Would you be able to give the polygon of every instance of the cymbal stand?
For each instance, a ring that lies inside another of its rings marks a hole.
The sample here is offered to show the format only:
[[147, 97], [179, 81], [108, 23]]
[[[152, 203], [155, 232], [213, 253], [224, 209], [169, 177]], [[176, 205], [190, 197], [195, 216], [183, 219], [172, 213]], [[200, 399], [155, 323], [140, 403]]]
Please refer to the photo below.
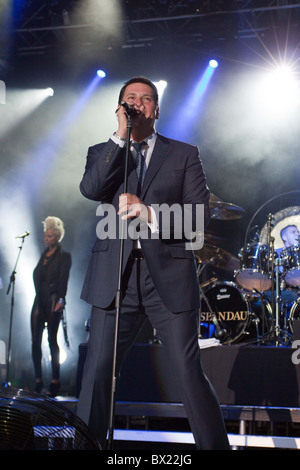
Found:
[[285, 344], [290, 341], [292, 336], [286, 329], [282, 330], [280, 327], [280, 315], [286, 315], [282, 307], [281, 289], [280, 274], [279, 268], [280, 266], [280, 260], [277, 258], [275, 261], [275, 281], [276, 285], [275, 316], [275, 339], [277, 347], [280, 342]]
[[[270, 329], [264, 334], [260, 336], [259, 341], [261, 343], [266, 343], [270, 342], [279, 345], [279, 336], [280, 331], [279, 326], [279, 315], [280, 291], [278, 258], [276, 258], [276, 270], [275, 267], [274, 238], [271, 236], [272, 222], [273, 217], [270, 213], [268, 217], [267, 228], [267, 271], [269, 276], [271, 280], [271, 316]], [[264, 294], [259, 292], [255, 290], [255, 292], [259, 294], [261, 298], [261, 302], [263, 309], [263, 314], [267, 319], [264, 305]], [[276, 293], [276, 300], [275, 298], [274, 275], [275, 273]]]
[[[272, 343], [273, 341], [277, 347], [281, 343], [286, 343], [287, 341], [288, 333], [280, 328], [281, 300], [280, 271], [279, 273], [280, 260], [277, 256], [275, 260], [274, 237], [271, 236], [272, 221], [273, 217], [270, 213], [268, 217], [267, 230], [268, 261], [268, 270], [271, 280], [272, 278], [271, 297], [271, 325], [269, 339]], [[274, 284], [274, 274], [275, 276], [275, 287]], [[276, 292], [276, 298], [275, 295], [275, 290]]]
[[[268, 251], [267, 249], [268, 263], [268, 273], [271, 279], [272, 284], [271, 285], [271, 336], [275, 335], [275, 302], [274, 279], [274, 237], [271, 236], [272, 222], [273, 217], [270, 213], [268, 217], [267, 228], [267, 245]], [[278, 290], [277, 293], [278, 296]]]
[[[276, 292], [276, 297], [275, 304], [276, 302], [275, 313], [275, 338], [278, 340], [280, 333], [280, 323], [279, 325], [280, 317], [280, 303], [281, 299], [280, 294], [279, 271], [279, 262], [278, 257], [275, 262], [275, 272]], [[278, 341], [277, 344], [278, 346]]]

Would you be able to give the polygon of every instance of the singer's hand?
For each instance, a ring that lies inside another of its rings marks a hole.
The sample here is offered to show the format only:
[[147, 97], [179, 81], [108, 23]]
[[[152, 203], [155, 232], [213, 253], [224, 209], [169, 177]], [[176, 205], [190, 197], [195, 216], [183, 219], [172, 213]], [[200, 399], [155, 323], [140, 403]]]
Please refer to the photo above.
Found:
[[119, 105], [118, 110], [117, 108], [116, 114], [118, 121], [119, 126], [116, 132], [116, 134], [120, 137], [124, 139], [126, 139], [127, 135], [127, 125], [128, 121], [126, 113], [124, 107]]
[[151, 211], [149, 207], [144, 204], [142, 200], [141, 200], [135, 195], [128, 193], [126, 193], [119, 196], [119, 208], [118, 215], [121, 215], [121, 220], [127, 220], [131, 218], [137, 217], [143, 221], [147, 223], [151, 223]]

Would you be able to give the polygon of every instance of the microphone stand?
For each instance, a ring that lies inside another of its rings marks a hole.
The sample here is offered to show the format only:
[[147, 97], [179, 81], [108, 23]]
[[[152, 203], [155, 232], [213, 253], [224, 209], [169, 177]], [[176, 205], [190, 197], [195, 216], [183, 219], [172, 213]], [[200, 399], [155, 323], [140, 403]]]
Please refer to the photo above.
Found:
[[[200, 340], [201, 338], [201, 315], [202, 311], [201, 300], [203, 298], [209, 310], [211, 317], [213, 323], [215, 327], [215, 335], [216, 339], [219, 339], [224, 337], [227, 333], [226, 329], [221, 327], [216, 315], [213, 311], [208, 300], [203, 291], [202, 288], [205, 285], [201, 285], [199, 286], [200, 292], [200, 306], [198, 314], [199, 316], [199, 321], [198, 336]], [[205, 266], [204, 262], [202, 266], [198, 266], [197, 270], [198, 278], [200, 277], [201, 273]], [[212, 282], [211, 280], [207, 283], [209, 284]], [[213, 279], [216, 280], [217, 278]]]
[[[117, 351], [119, 331], [119, 324], [121, 308], [121, 287], [122, 279], [123, 257], [126, 220], [122, 220], [121, 227], [120, 250], [119, 257], [118, 280], [115, 303], [115, 314], [116, 316], [115, 323], [114, 342], [113, 353], [112, 378], [111, 387], [110, 406], [109, 417], [108, 440], [107, 445], [108, 450], [112, 449], [114, 429], [115, 405], [116, 374]], [[127, 128], [126, 151], [125, 159], [124, 178], [124, 193], [127, 193], [128, 171], [128, 167], [130, 147], [131, 121], [130, 113], [127, 113]]]
[[13, 271], [12, 272], [10, 278], [10, 280], [6, 294], [8, 295], [10, 291], [11, 287], [12, 288], [11, 299], [10, 318], [9, 333], [9, 337], [7, 354], [7, 358], [6, 377], [5, 387], [10, 387], [9, 378], [10, 367], [11, 351], [12, 329], [13, 318], [14, 306], [15, 282], [16, 276], [16, 270], [20, 256], [21, 252], [23, 248], [24, 241], [27, 234], [25, 234], [25, 235], [21, 237], [22, 239], [22, 243], [20, 247], [19, 245], [19, 250]]

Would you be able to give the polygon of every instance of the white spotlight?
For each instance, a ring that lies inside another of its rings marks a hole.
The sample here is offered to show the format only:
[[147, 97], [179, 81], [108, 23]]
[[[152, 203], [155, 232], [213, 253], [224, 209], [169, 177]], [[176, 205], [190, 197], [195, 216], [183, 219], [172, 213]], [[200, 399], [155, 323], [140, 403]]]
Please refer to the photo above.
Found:
[[49, 96], [49, 97], [54, 95], [54, 90], [51, 88], [47, 88], [45, 91], [46, 95]]
[[209, 61], [209, 66], [213, 68], [217, 68], [218, 67], [218, 63], [217, 60], [213, 59]]
[[269, 111], [271, 115], [275, 112], [276, 115], [286, 113], [292, 110], [297, 102], [299, 97], [299, 86], [295, 78], [291, 69], [284, 67], [279, 67], [265, 78], [264, 79], [258, 90], [258, 100], [261, 107]]
[[101, 78], [105, 78], [106, 77], [106, 73], [102, 70], [98, 70], [97, 73], [97, 75]]

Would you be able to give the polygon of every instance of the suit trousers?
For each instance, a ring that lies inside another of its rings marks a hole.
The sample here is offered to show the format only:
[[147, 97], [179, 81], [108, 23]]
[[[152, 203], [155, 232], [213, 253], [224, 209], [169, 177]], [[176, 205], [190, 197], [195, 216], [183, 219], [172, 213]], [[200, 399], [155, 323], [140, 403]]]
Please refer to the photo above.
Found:
[[[200, 358], [200, 350], [198, 345], [197, 312], [193, 310], [176, 314], [169, 311], [162, 302], [157, 292], [147, 267], [146, 260], [129, 260], [125, 270], [119, 327], [117, 361], [117, 368], [118, 374], [128, 351], [133, 344], [146, 318], [148, 318], [162, 343], [181, 388], [180, 393], [194, 438], [197, 449], [216, 450], [229, 449], [227, 434], [218, 400], [214, 391], [203, 371]], [[92, 434], [104, 449], [107, 432], [109, 417], [115, 323], [115, 309], [101, 309], [93, 306], [91, 315], [90, 334], [88, 348], [77, 412], [78, 416], [87, 423]]]

